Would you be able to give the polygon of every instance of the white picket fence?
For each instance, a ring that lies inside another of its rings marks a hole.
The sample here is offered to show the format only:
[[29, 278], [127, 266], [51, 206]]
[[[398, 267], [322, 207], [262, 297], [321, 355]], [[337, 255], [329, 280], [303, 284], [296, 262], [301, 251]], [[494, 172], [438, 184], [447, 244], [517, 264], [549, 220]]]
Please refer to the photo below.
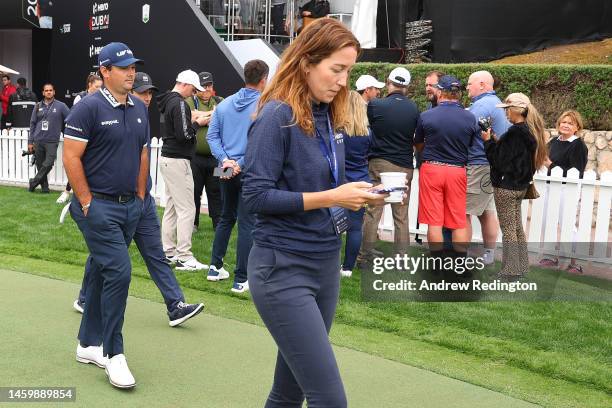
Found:
[[[27, 185], [29, 178], [32, 178], [36, 172], [36, 167], [30, 165], [32, 156], [22, 157], [21, 154], [23, 150], [27, 150], [28, 129], [11, 129], [11, 131], [3, 130], [0, 136], [0, 183], [5, 184]], [[150, 172], [152, 180], [152, 187], [151, 194], [163, 207], [165, 204], [165, 190], [164, 181], [159, 170], [158, 163], [161, 150], [161, 142], [154, 138], [152, 144]], [[62, 161], [63, 145], [63, 136], [58, 146], [57, 159], [52, 171], [48, 176], [48, 181], [51, 188], [58, 190], [63, 190], [68, 180], [64, 170]], [[206, 195], [202, 195], [203, 205], [207, 205]]]
[[[611, 250], [610, 238], [610, 215], [612, 199], [612, 172], [604, 172], [598, 180], [594, 171], [587, 171], [581, 180], [576, 169], [569, 170], [567, 177], [562, 177], [562, 169], [556, 168], [551, 171], [551, 176], [547, 176], [545, 170], [539, 171], [535, 177], [535, 185], [541, 196], [536, 200], [524, 200], [522, 207], [523, 225], [532, 251], [541, 253], [609, 263]], [[22, 150], [27, 150], [28, 129], [13, 129], [9, 132], [4, 130], [0, 136], [0, 183], [4, 184], [27, 185], [28, 179], [34, 176], [35, 168], [29, 165], [29, 160], [21, 157]], [[158, 165], [161, 143], [155, 140], [152, 145], [151, 165], [150, 169], [153, 185], [151, 193], [162, 206], [165, 204], [164, 183]], [[418, 170], [415, 170], [411, 186], [409, 204], [409, 224], [411, 233], [426, 235], [427, 225], [417, 225], [418, 201]], [[62, 190], [67, 181], [61, 160], [63, 144], [60, 140], [56, 164], [49, 176], [49, 183], [52, 188]], [[383, 232], [393, 233], [393, 222], [390, 206], [386, 206], [380, 227]], [[482, 242], [479, 220], [473, 216], [473, 241]], [[205, 193], [202, 198], [204, 207], [207, 203]], [[596, 209], [594, 228], [593, 219], [595, 205]], [[501, 231], [497, 240], [501, 243]]]

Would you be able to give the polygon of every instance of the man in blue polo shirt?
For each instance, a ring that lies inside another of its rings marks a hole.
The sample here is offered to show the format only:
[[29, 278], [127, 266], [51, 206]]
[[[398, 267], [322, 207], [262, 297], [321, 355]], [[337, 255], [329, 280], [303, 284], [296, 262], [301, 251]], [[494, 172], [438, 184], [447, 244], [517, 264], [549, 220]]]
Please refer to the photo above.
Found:
[[[471, 222], [471, 216], [478, 216], [480, 223], [485, 251], [483, 258], [485, 264], [490, 264], [494, 262], [494, 252], [499, 228], [493, 196], [493, 189], [490, 179], [490, 169], [481, 138], [476, 138], [470, 149], [469, 159], [467, 169], [467, 226], [468, 238], [471, 242], [472, 233]], [[503, 109], [495, 106], [502, 103], [493, 88], [494, 80], [491, 74], [486, 71], [477, 71], [470, 75], [466, 88], [473, 104], [468, 108], [477, 119], [489, 119], [494, 133], [499, 136], [503, 135], [510, 126]]]
[[128, 247], [142, 213], [149, 167], [148, 150], [150, 135], [147, 109], [142, 101], [129, 95], [135, 76], [135, 63], [140, 62], [126, 45], [121, 43], [111, 43], [103, 47], [99, 55], [100, 73], [105, 86], [73, 107], [66, 121], [63, 164], [75, 194], [72, 200], [70, 211], [83, 235], [89, 249], [93, 266], [87, 279], [86, 300], [78, 338], [76, 358], [79, 362], [95, 364], [104, 368], [111, 384], [120, 388], [135, 387], [135, 381], [128, 367], [123, 351], [122, 329], [131, 273], [131, 267]]
[[442, 227], [453, 229], [452, 238], [455, 251], [461, 256], [465, 256], [467, 239], [465, 210], [467, 181], [465, 168], [468, 162], [468, 150], [474, 139], [480, 137], [480, 132], [476, 119], [461, 106], [461, 85], [458, 79], [447, 74], [439, 79], [437, 86], [440, 91], [438, 98], [438, 106], [422, 113], [417, 124], [414, 141], [416, 149], [422, 152], [423, 163], [420, 170], [419, 181], [419, 222], [428, 225], [427, 238], [432, 255], [439, 256], [442, 250]]
[[[146, 194], [143, 211], [135, 232], [133, 238], [144, 261], [151, 277], [160, 291], [165, 302], [170, 326], [174, 328], [201, 312], [204, 307], [203, 303], [193, 304], [185, 303], [185, 297], [173, 272], [166, 260], [161, 241], [161, 230], [156, 207], [155, 199], [151, 196], [152, 181], [149, 175], [147, 182]], [[132, 94], [144, 102], [147, 109], [152, 101], [153, 91], [158, 89], [153, 84], [150, 75], [143, 72], [136, 72]], [[93, 267], [97, 267], [89, 256], [86, 266], [82, 285], [78, 299], [74, 301], [73, 307], [82, 314], [85, 303], [88, 277]]]

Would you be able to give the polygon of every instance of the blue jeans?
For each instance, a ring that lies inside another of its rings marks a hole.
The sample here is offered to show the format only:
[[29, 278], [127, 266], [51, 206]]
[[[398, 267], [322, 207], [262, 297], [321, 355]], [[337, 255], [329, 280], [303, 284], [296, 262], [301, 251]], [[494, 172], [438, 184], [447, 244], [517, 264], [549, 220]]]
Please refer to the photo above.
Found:
[[[183, 293], [171, 268], [166, 261], [161, 241], [161, 230], [156, 208], [155, 200], [148, 194], [146, 194], [143, 211], [133, 237], [141, 255], [147, 266], [148, 272], [163, 296], [168, 312], [177, 307], [178, 303], [185, 301]], [[85, 273], [81, 289], [79, 293], [79, 301], [85, 304], [86, 294], [86, 282], [92, 268], [98, 266], [92, 260], [91, 255], [87, 261], [85, 268]]]
[[247, 279], [247, 266], [249, 254], [252, 244], [252, 234], [255, 216], [247, 211], [242, 198], [241, 189], [241, 181], [242, 175], [240, 174], [228, 180], [221, 180], [222, 211], [220, 220], [215, 231], [215, 236], [212, 249], [211, 264], [218, 268], [223, 267], [223, 259], [226, 253], [232, 230], [237, 220], [238, 222], [238, 232], [236, 254], [236, 264], [234, 282], [239, 283], [244, 283]]
[[327, 259], [312, 259], [280, 250], [262, 247], [254, 244], [250, 254], [248, 276], [250, 290], [257, 310], [278, 346], [278, 351], [272, 389], [265, 404], [266, 408], [294, 407], [301, 408], [305, 397], [309, 408], [345, 408], [347, 404], [345, 392], [333, 350], [328, 337], [336, 310], [339, 292], [339, 253]]
[[85, 305], [78, 336], [81, 343], [87, 345], [103, 345], [105, 355], [123, 354], [122, 328], [131, 275], [131, 266], [128, 248], [143, 210], [143, 201], [137, 198], [123, 204], [94, 198], [91, 202], [87, 216], [85, 216], [77, 199], [73, 198], [70, 208], [71, 216], [76, 222], [84, 237], [90, 252], [90, 263], [96, 266], [91, 268], [86, 280], [86, 292]]
[[362, 238], [362, 230], [365, 212], [365, 208], [362, 208], [357, 211], [347, 211], [348, 215], [348, 228], [346, 238], [344, 260], [341, 267], [346, 270], [353, 270], [361, 244]]

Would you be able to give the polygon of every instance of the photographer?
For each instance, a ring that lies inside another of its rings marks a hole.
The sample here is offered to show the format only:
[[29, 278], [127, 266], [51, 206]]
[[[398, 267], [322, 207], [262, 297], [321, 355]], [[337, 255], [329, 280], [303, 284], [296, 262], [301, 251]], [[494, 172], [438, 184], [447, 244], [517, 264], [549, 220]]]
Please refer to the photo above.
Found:
[[49, 193], [49, 189], [47, 176], [53, 167], [56, 158], [60, 135], [63, 130], [65, 120], [69, 113], [69, 108], [62, 102], [54, 99], [55, 91], [53, 84], [48, 83], [43, 86], [43, 101], [37, 104], [33, 110], [30, 122], [30, 130], [28, 140], [28, 152], [34, 152], [37, 172], [34, 178], [29, 180], [29, 191], [33, 192], [40, 183], [43, 193]]
[[199, 115], [192, 118], [192, 114], [184, 99], [193, 96], [196, 90], [203, 91], [197, 72], [186, 70], [178, 74], [174, 88], [170, 91], [160, 94], [158, 98], [158, 105], [164, 120], [165, 126], [162, 135], [163, 144], [160, 161], [160, 169], [165, 185], [165, 192], [167, 201], [162, 221], [162, 239], [164, 252], [170, 263], [176, 263], [177, 270], [195, 270], [206, 269], [207, 265], [202, 264], [196, 260], [191, 251], [191, 242], [195, 212], [193, 176], [190, 163], [196, 150], [196, 134], [199, 128], [205, 124], [205, 119]]

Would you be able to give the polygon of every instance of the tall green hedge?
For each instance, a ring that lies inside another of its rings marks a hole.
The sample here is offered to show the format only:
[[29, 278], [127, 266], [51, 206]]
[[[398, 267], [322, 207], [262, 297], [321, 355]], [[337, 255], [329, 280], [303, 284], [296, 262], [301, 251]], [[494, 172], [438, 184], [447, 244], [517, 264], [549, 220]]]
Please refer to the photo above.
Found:
[[[521, 92], [526, 93], [542, 114], [548, 127], [554, 127], [558, 115], [568, 109], [578, 110], [585, 119], [585, 128], [595, 130], [612, 130], [612, 66], [606, 65], [538, 65], [466, 64], [409, 64], [404, 66], [410, 71], [412, 77], [408, 92], [421, 110], [426, 107], [424, 78], [429, 71], [437, 70], [457, 76], [465, 85], [470, 74], [479, 70], [489, 70], [498, 83], [496, 90], [501, 99], [510, 93]], [[354, 82], [361, 74], [370, 74], [383, 81], [396, 65], [383, 63], [359, 63], [352, 69], [351, 84], [354, 90]], [[467, 92], [464, 92], [465, 103], [468, 103]]]

